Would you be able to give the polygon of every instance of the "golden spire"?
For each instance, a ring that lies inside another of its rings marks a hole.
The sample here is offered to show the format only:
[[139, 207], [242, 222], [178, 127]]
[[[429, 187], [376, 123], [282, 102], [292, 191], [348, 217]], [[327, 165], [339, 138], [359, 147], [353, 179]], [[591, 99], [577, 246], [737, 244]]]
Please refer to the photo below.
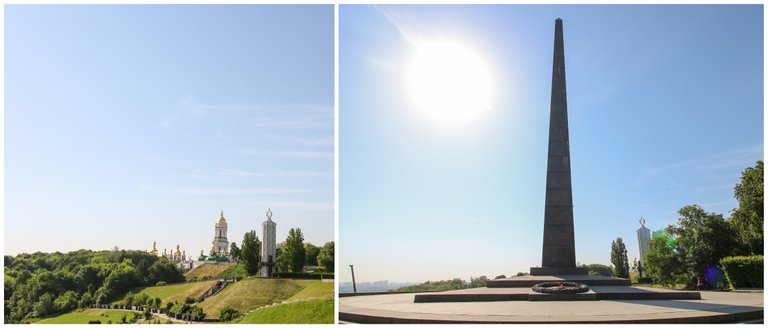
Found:
[[225, 224], [226, 222], [226, 221], [223, 214], [223, 208], [220, 213], [220, 217], [218, 221], [219, 224]]

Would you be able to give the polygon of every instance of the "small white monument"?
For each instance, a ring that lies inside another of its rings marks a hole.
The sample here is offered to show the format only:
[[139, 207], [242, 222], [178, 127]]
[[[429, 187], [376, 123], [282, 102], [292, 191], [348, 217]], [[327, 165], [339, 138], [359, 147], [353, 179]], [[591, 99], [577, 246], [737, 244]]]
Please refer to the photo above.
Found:
[[[644, 269], [645, 265], [645, 256], [649, 250], [650, 244], [650, 237], [651, 239], [650, 229], [645, 227], [646, 220], [642, 216], [639, 222], [641, 225], [637, 232], [639, 246], [640, 260], [640, 264]], [[641, 277], [646, 277], [645, 270], [641, 270]]]
[[272, 215], [271, 209], [268, 209], [266, 214], [267, 218], [262, 224], [263, 229], [262, 242], [261, 276], [262, 277], [271, 277], [276, 258], [276, 223], [271, 219]]

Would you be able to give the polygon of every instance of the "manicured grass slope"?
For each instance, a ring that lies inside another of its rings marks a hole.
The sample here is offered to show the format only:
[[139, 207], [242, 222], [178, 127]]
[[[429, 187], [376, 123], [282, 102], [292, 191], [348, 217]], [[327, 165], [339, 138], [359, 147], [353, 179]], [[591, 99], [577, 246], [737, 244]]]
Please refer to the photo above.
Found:
[[309, 281], [284, 279], [269, 279], [247, 278], [230, 285], [217, 294], [198, 304], [208, 316], [218, 318], [219, 312], [224, 306], [229, 306], [242, 313], [252, 309], [282, 301], [287, 300], [302, 290], [308, 285]]
[[[92, 320], [100, 320], [102, 324], [106, 324], [110, 320], [114, 323], [119, 323], [122, 316], [133, 317], [130, 311], [95, 309], [85, 309], [82, 311], [75, 311], [54, 317], [36, 321], [35, 324], [86, 324]], [[105, 314], [107, 316], [102, 316], [101, 314]]]
[[334, 324], [334, 298], [321, 298], [315, 299], [293, 302], [256, 310], [241, 319], [238, 323], [245, 324], [296, 324], [300, 323], [307, 324]]
[[171, 285], [163, 286], [149, 287], [133, 290], [134, 293], [142, 293], [146, 294], [151, 298], [160, 297], [163, 306], [169, 302], [183, 302], [188, 297], [196, 298], [201, 295], [217, 281], [211, 281], [206, 281]]
[[297, 300], [313, 298], [326, 297], [326, 296], [333, 297], [334, 293], [334, 286], [333, 282], [324, 282], [317, 280], [295, 280], [299, 284], [305, 288], [292, 296], [289, 300]]
[[218, 264], [214, 264], [206, 263], [187, 272], [184, 276], [188, 279], [198, 277], [202, 277], [206, 276], [215, 277], [219, 276], [221, 273], [233, 266], [234, 265]]

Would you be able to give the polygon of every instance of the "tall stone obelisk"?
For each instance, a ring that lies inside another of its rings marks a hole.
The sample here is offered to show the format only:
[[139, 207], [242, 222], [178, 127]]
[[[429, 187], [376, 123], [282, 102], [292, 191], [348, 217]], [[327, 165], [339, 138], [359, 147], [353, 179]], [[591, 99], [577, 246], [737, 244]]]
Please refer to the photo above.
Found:
[[567, 110], [566, 83], [564, 56], [563, 25], [559, 17], [555, 23], [555, 29], [552, 82], [547, 172], [542, 261], [542, 268], [531, 268], [531, 275], [564, 275], [587, 274], [587, 268], [576, 268], [573, 216], [573, 206], [570, 161], [569, 136]]

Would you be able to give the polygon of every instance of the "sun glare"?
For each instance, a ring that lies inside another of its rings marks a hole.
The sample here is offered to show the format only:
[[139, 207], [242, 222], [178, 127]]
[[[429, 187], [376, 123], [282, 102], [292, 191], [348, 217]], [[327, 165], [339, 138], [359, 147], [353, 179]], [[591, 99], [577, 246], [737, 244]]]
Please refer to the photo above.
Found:
[[457, 126], [468, 122], [491, 108], [490, 104], [491, 90], [491, 78], [490, 73], [484, 61], [470, 48], [455, 42], [440, 42], [428, 41], [417, 44], [417, 50], [407, 69], [407, 89], [415, 106], [428, 120], [443, 126]]

